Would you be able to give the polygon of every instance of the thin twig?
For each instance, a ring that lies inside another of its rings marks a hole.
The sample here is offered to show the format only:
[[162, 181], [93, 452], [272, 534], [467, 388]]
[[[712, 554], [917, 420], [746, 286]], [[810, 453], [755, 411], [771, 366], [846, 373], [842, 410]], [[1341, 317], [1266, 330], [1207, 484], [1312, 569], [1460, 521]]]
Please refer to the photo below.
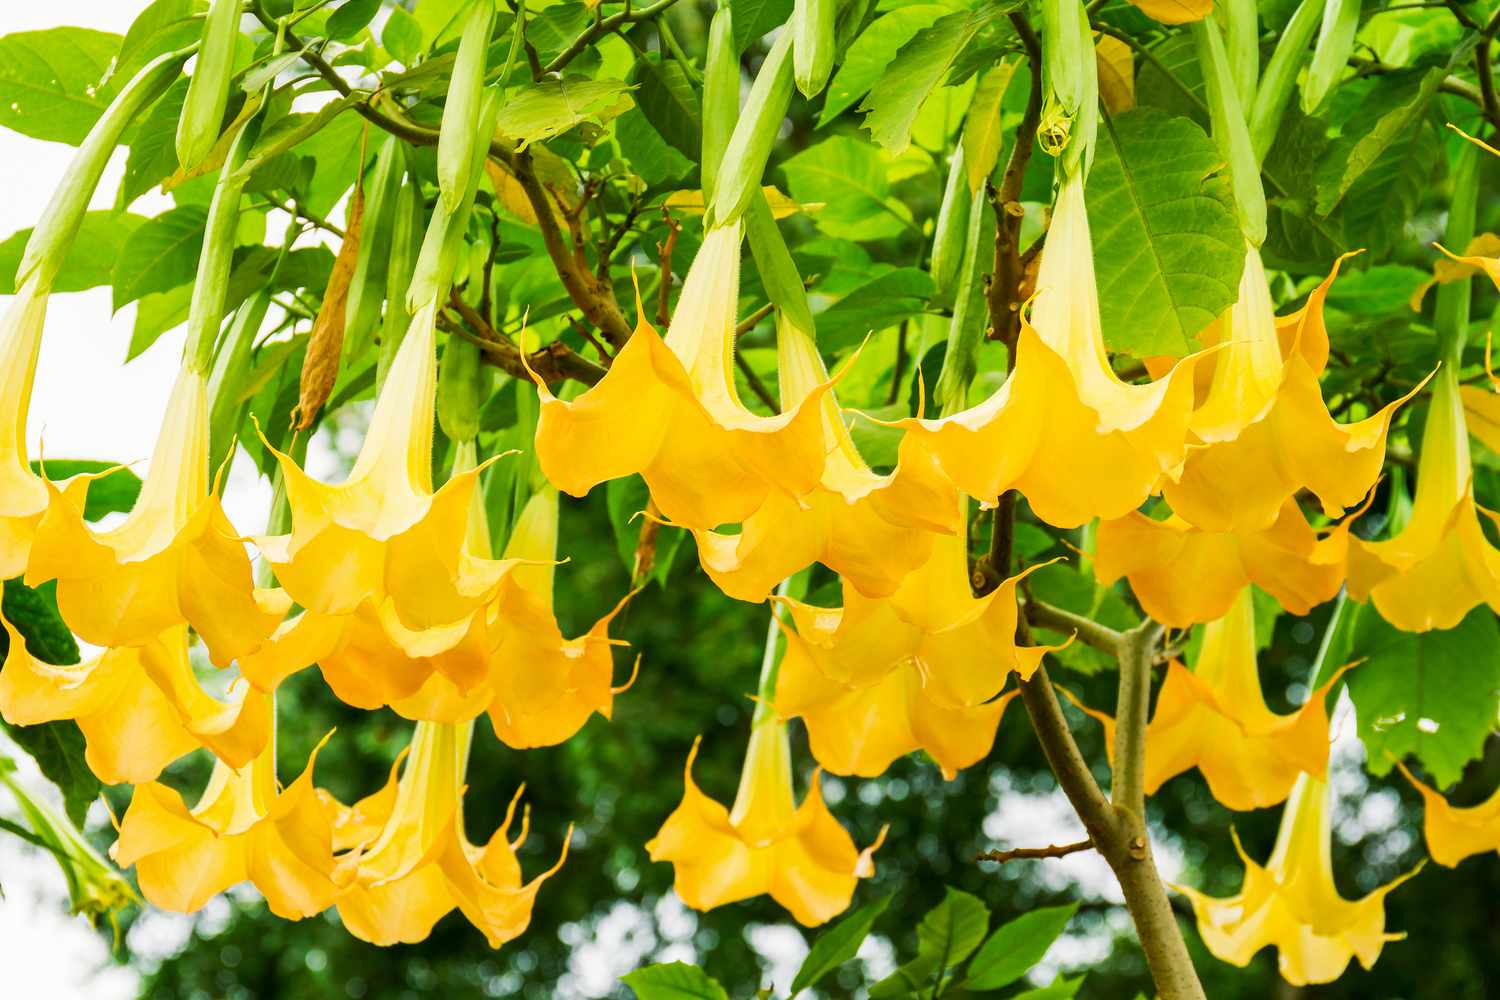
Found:
[[774, 303], [768, 302], [755, 310], [737, 324], [735, 332], [736, 337], [742, 336], [753, 330], [759, 323], [773, 312], [775, 308]]
[[614, 31], [622, 25], [651, 19], [664, 12], [675, 4], [678, 0], [663, 0], [633, 12], [628, 0], [621, 12], [604, 17], [599, 17], [566, 48], [542, 68], [545, 73], [557, 73], [598, 39]]
[[1092, 839], [1087, 838], [1079, 842], [1061, 845], [1051, 845], [1039, 848], [1018, 848], [1007, 850], [992, 850], [979, 853], [975, 858], [976, 862], [987, 861], [1002, 864], [1013, 860], [1058, 858], [1093, 849], [1094, 845]]
[[1033, 598], [1026, 601], [1023, 608], [1027, 622], [1034, 627], [1065, 634], [1074, 634], [1084, 644], [1113, 656], [1118, 655], [1125, 638], [1125, 634], [1098, 623], [1089, 618], [1040, 601]]
[[741, 351], [735, 350], [735, 362], [753, 393], [774, 413], [779, 412], [779, 405], [775, 397], [764, 383], [751, 367]]

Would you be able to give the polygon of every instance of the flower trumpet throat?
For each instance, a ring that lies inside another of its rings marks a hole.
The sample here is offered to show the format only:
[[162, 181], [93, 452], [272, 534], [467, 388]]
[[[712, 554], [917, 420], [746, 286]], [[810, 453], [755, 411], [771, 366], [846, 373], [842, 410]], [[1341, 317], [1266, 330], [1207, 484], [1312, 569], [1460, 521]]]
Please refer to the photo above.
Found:
[[640, 472], [660, 510], [671, 522], [702, 530], [744, 521], [776, 494], [796, 502], [819, 486], [827, 452], [820, 402], [827, 383], [777, 416], [759, 416], [742, 404], [735, 386], [733, 359], [742, 226], [736, 222], [708, 230], [688, 273], [665, 339], [660, 338], [641, 314], [635, 330], [600, 382], [570, 402], [556, 398], [538, 378], [541, 409], [536, 435], [537, 458], [547, 479], [569, 495], [582, 496], [598, 483]]
[[929, 452], [962, 491], [992, 506], [1007, 489], [1019, 489], [1039, 518], [1057, 527], [1076, 528], [1094, 517], [1119, 518], [1136, 508], [1153, 492], [1164, 474], [1176, 473], [1186, 453], [1194, 390], [1193, 373], [1203, 354], [1179, 361], [1166, 377], [1145, 385], [1126, 384], [1111, 369], [1103, 338], [1081, 170], [1062, 182], [1037, 277], [1037, 293], [1029, 318], [1023, 317], [1013, 373], [991, 397], [970, 408], [937, 420], [914, 418], [898, 422]]
[[342, 863], [349, 886], [338, 900], [339, 915], [352, 935], [375, 944], [415, 943], [426, 938], [438, 920], [457, 907], [495, 949], [525, 931], [539, 887], [560, 869], [566, 858], [570, 829], [554, 867], [524, 883], [516, 852], [527, 836], [526, 819], [514, 842], [507, 837], [521, 793], [513, 799], [504, 821], [485, 846], [470, 844], [464, 831], [462, 800], [473, 725], [423, 722], [416, 724], [410, 746], [396, 762], [385, 787], [348, 808], [335, 805], [335, 843], [345, 853]]
[[49, 504], [36, 532], [25, 579], [32, 585], [56, 578], [58, 608], [70, 628], [89, 643], [112, 648], [145, 644], [169, 629], [186, 622], [200, 635], [213, 661], [221, 666], [260, 647], [288, 608], [280, 594], [255, 589], [248, 552], [224, 512], [209, 480], [209, 408], [205, 375], [184, 366], [174, 384], [144, 484], [131, 513], [116, 527], [96, 532], [84, 519], [84, 503], [91, 474], [80, 475], [59, 486], [48, 483]]
[[482, 466], [456, 474], [434, 492], [431, 474], [437, 375], [435, 336], [437, 304], [428, 302], [414, 316], [380, 392], [358, 457], [344, 482], [331, 486], [310, 478], [289, 455], [275, 452], [286, 483], [292, 518], [291, 533], [256, 540], [286, 592], [298, 605], [322, 615], [350, 615], [365, 602], [386, 603], [404, 627], [416, 630], [448, 626], [471, 615], [493, 597], [506, 568], [502, 562], [474, 555], [466, 545], [471, 502]]
[[927, 560], [934, 533], [952, 534], [957, 528], [955, 489], [931, 457], [913, 443], [901, 445], [896, 469], [886, 476], [875, 473], [859, 453], [846, 426], [823, 361], [811, 336], [795, 326], [784, 312], [777, 315], [779, 377], [782, 399], [792, 408], [816, 397], [829, 448], [818, 487], [801, 498], [774, 492], [735, 534], [692, 528], [703, 569], [724, 593], [739, 600], [764, 601], [778, 583], [816, 561], [828, 566], [863, 594], [878, 597], [893, 593], [907, 574]]
[[1385, 942], [1405, 937], [1385, 930], [1384, 897], [1417, 871], [1413, 870], [1357, 900], [1344, 899], [1335, 885], [1331, 863], [1330, 790], [1324, 780], [1303, 774], [1296, 783], [1284, 811], [1275, 847], [1265, 868], [1258, 865], [1246, 855], [1236, 836], [1235, 845], [1247, 870], [1240, 893], [1226, 898], [1210, 897], [1188, 887], [1175, 887], [1191, 900], [1204, 943], [1216, 957], [1240, 967], [1246, 966], [1261, 947], [1276, 946], [1281, 976], [1295, 986], [1336, 980], [1355, 957], [1366, 970], [1373, 967]]
[[1326, 279], [1313, 291], [1304, 307], [1282, 318], [1275, 317], [1267, 278], [1258, 251], [1248, 246], [1237, 301], [1201, 339], [1221, 346], [1211, 358], [1212, 374], [1200, 405], [1193, 412], [1190, 426], [1194, 439], [1179, 474], [1163, 482], [1163, 492], [1174, 511], [1191, 524], [1212, 531], [1258, 532], [1272, 524], [1295, 493], [1305, 488], [1317, 496], [1326, 515], [1333, 518], [1360, 502], [1374, 484], [1384, 461], [1387, 434], [1395, 412], [1417, 389], [1354, 424], [1339, 424], [1329, 415], [1318, 380], [1328, 361], [1329, 345], [1323, 314], [1325, 300], [1344, 258], [1337, 260]]
[[1474, 502], [1468, 434], [1455, 370], [1448, 366], [1437, 374], [1421, 445], [1415, 495], [1408, 523], [1388, 540], [1369, 542], [1355, 538], [1349, 557], [1349, 592], [1355, 599], [1372, 601], [1384, 619], [1401, 630], [1417, 632], [1455, 627], [1473, 607], [1483, 603], [1500, 613], [1500, 552], [1489, 542], [1479, 521], [1480, 512], [1493, 520], [1495, 516]]
[[705, 910], [767, 893], [805, 927], [820, 925], [847, 909], [859, 879], [874, 875], [873, 855], [884, 839], [884, 830], [873, 845], [860, 851], [828, 810], [821, 796], [819, 771], [814, 771], [807, 793], [800, 806], [794, 802], [790, 753], [785, 724], [768, 712], [754, 722], [735, 802], [730, 810], [702, 793], [692, 778], [692, 767], [702, 739], [696, 739], [684, 769], [684, 798], [646, 847], [651, 859], [674, 865], [676, 893], [693, 909]]

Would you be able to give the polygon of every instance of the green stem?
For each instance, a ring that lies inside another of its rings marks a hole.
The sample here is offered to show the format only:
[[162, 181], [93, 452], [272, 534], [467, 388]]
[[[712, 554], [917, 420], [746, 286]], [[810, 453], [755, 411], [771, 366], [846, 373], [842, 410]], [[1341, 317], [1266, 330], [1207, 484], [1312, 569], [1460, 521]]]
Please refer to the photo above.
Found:
[[[1473, 143], [1462, 142], [1453, 165], [1453, 191], [1444, 233], [1444, 244], [1454, 253], [1464, 253], [1475, 233], [1478, 190], [1478, 149]], [[1461, 364], [1461, 358], [1468, 332], [1472, 286], [1471, 278], [1440, 284], [1436, 294], [1434, 322], [1437, 331], [1440, 361], [1457, 369]]]
[[1309, 45], [1321, 21], [1323, 5], [1322, 0], [1302, 0], [1283, 31], [1257, 88], [1250, 114], [1250, 132], [1257, 163], [1263, 163], [1275, 138], [1301, 68], [1311, 52]]

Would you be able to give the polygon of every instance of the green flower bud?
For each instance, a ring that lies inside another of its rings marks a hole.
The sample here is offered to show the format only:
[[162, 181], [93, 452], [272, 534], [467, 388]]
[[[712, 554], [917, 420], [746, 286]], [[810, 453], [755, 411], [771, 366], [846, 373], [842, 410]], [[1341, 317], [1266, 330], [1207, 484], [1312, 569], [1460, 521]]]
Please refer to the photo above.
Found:
[[1305, 113], [1312, 114], [1320, 105], [1346, 68], [1348, 59], [1353, 50], [1361, 12], [1360, 0], [1324, 0], [1322, 22], [1302, 90], [1301, 105]]
[[963, 151], [961, 147], [954, 152], [935, 226], [929, 269], [938, 299], [949, 303], [953, 301], [954, 287], [964, 252], [972, 195], [966, 182], [966, 165]]
[[793, 84], [792, 49], [792, 32], [783, 32], [771, 48], [753, 83], [748, 100], [736, 123], [723, 156], [715, 187], [714, 200], [710, 203], [705, 224], [710, 227], [730, 224], [744, 213], [753, 195], [759, 188], [772, 147], [789, 106]]
[[724, 153], [739, 114], [740, 67], [733, 37], [731, 7], [722, 5], [716, 13], [710, 25], [704, 77], [702, 114], [701, 178], [705, 204], [710, 204], [713, 199], [716, 179]]
[[464, 24], [450, 80], [442, 116], [437, 155], [437, 177], [444, 207], [451, 213], [457, 212], [476, 180], [471, 169], [474, 146], [478, 138], [487, 54], [495, 16], [493, 0], [472, 0]]
[[190, 170], [207, 157], [219, 138], [219, 131], [227, 104], [236, 42], [242, 5], [240, 0], [211, 0], [204, 24], [196, 62], [179, 120], [176, 135], [176, 151], [181, 169]]
[[400, 189], [405, 166], [400, 140], [388, 135], [380, 148], [372, 174], [367, 184], [360, 249], [348, 294], [345, 316], [345, 338], [349, 357], [360, 357], [369, 346], [380, 320], [382, 302], [385, 298], [387, 265], [390, 255], [390, 239], [395, 217], [397, 196]]
[[825, 86], [831, 74], [835, 52], [834, 0], [795, 0], [791, 26], [795, 82], [802, 94], [809, 99], [817, 95]]

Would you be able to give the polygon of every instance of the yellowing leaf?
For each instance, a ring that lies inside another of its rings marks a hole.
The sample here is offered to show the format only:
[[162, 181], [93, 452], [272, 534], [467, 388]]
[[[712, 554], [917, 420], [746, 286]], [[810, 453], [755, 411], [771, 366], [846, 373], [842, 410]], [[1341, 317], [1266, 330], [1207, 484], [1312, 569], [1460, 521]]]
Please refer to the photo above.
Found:
[[1133, 53], [1128, 44], [1112, 36], [1100, 34], [1095, 46], [1098, 74], [1098, 82], [1100, 97], [1109, 113], [1119, 114], [1135, 106]]
[[[799, 203], [782, 192], [775, 185], [767, 185], [762, 189], [772, 210], [773, 216], [777, 221], [799, 213], [814, 214], [824, 206], [821, 202]], [[672, 193], [665, 200], [663, 207], [688, 214], [701, 214], [705, 210], [703, 194], [700, 189], [684, 189]]]
[[1181, 24], [1201, 20], [1213, 10], [1212, 0], [1130, 0], [1134, 5], [1144, 13], [1163, 24]]

